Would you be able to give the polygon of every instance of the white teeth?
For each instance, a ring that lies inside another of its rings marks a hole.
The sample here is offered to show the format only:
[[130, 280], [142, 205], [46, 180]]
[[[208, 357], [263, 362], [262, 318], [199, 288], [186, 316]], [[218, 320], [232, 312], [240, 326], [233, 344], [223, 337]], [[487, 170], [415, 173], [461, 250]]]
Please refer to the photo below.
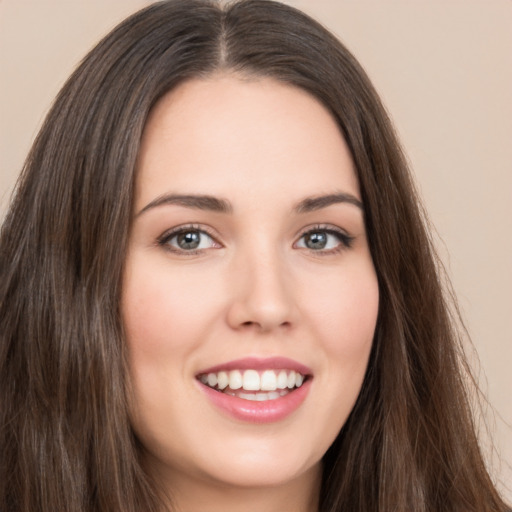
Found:
[[[214, 389], [249, 400], [262, 401], [275, 399], [288, 394], [289, 390], [296, 388], [301, 387], [305, 380], [305, 376], [293, 370], [265, 370], [262, 372], [252, 369], [239, 370], [212, 372], [200, 375], [199, 380], [204, 384]], [[261, 393], [246, 393], [240, 392], [234, 393], [234, 391], [243, 389], [244, 391], [259, 392]]]
[[237, 395], [233, 394], [233, 396], [237, 396], [238, 398], [242, 398], [242, 399], [254, 401], [256, 400], [256, 396], [255, 394], [245, 393], [238, 393]]
[[234, 394], [232, 395], [246, 400], [253, 401], [263, 401], [274, 400], [280, 398], [281, 394], [273, 392], [268, 393], [242, 393]]
[[244, 390], [256, 391], [260, 390], [260, 378], [258, 372], [255, 370], [246, 370], [243, 375], [243, 386], [242, 386]]
[[295, 383], [296, 375], [294, 371], [292, 370], [288, 375], [287, 387], [291, 390], [294, 386], [295, 388]]
[[262, 373], [261, 380], [260, 389], [264, 391], [272, 391], [276, 390], [277, 386], [277, 380], [275, 372], [271, 370], [267, 370]]
[[241, 372], [237, 370], [234, 370], [229, 372], [229, 387], [233, 390], [239, 389], [242, 387], [243, 381]]
[[207, 382], [208, 386], [213, 387], [215, 387], [217, 384], [217, 375], [214, 373], [209, 373], [207, 377]]
[[220, 390], [225, 389], [228, 385], [230, 380], [228, 375], [227, 372], [222, 371], [217, 374], [217, 384]]
[[277, 386], [275, 386], [279, 389], [283, 389], [287, 388], [288, 378], [288, 376], [285, 370], [281, 370], [278, 375], [277, 378]]

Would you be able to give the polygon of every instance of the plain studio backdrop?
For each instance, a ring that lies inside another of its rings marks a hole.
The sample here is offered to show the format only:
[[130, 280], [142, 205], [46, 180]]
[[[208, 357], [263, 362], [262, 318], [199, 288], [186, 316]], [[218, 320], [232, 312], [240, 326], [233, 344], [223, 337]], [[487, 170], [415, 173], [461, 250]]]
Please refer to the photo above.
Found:
[[[473, 341], [479, 360], [470, 349], [476, 374], [491, 405], [485, 412], [495, 450], [489, 456], [493, 472], [508, 500], [512, 500], [512, 230], [512, 0], [287, 0], [320, 21], [340, 37], [367, 70], [393, 119], [410, 161], [419, 189], [436, 230], [439, 250], [457, 293], [463, 316]], [[12, 189], [26, 154], [56, 93], [84, 54], [105, 34], [127, 15], [150, 3], [146, 0], [0, 0], [0, 220], [4, 215]]]

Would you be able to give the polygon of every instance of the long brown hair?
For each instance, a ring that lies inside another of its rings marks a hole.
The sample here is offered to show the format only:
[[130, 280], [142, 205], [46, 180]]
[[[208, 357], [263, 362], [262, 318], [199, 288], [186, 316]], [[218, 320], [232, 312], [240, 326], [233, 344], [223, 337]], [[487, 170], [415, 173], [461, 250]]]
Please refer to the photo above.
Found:
[[321, 512], [505, 511], [489, 477], [479, 450], [465, 388], [459, 337], [443, 294], [436, 259], [407, 166], [388, 117], [364, 71], [345, 47], [321, 26], [294, 8], [266, 0], [246, 0], [224, 8], [205, 0], [174, 0], [155, 4], [125, 20], [90, 52], [60, 92], [29, 154], [0, 235], [0, 510], [7, 512], [162, 511], [162, 496], [140, 464], [140, 447], [128, 421], [130, 387], [119, 307], [122, 273], [130, 224], [135, 166], [142, 131], [149, 112], [161, 96], [181, 82], [222, 70], [246, 75], [270, 77], [300, 87], [319, 99], [334, 115], [352, 153], [360, 183], [369, 242], [380, 285], [380, 310], [371, 358], [360, 396], [346, 424], [325, 456], [320, 508]]

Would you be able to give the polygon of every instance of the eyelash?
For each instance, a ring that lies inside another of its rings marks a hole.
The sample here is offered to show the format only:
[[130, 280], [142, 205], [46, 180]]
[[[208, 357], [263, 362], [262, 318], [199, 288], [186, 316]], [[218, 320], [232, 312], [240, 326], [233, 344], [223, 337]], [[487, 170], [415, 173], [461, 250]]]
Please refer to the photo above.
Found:
[[[316, 255], [329, 255], [336, 254], [352, 247], [354, 238], [342, 230], [331, 225], [316, 225], [302, 232], [297, 242], [294, 243], [294, 247], [307, 236], [317, 233], [322, 233], [336, 237], [340, 244], [334, 248], [328, 249], [319, 249], [317, 250], [306, 247], [299, 247], [299, 249], [305, 249]], [[196, 232], [207, 236], [212, 240], [213, 244], [217, 248], [222, 247], [210, 230], [202, 226], [194, 224], [190, 224], [171, 229], [160, 236], [157, 240], [158, 245], [173, 253], [183, 255], [196, 255], [205, 250], [204, 248], [187, 250], [178, 248], [171, 246], [169, 242], [181, 234]]]
[[214, 245], [220, 248], [221, 246], [216, 240], [215, 236], [205, 227], [193, 224], [190, 224], [171, 229], [172, 230], [167, 231], [157, 239], [158, 245], [171, 252], [176, 254], [191, 255], [196, 255], [201, 253], [205, 249], [187, 250], [172, 247], [169, 243], [172, 239], [182, 234], [194, 232], [200, 233], [206, 235], [212, 239]]
[[[336, 237], [340, 244], [332, 249], [324, 249], [316, 250], [305, 247], [305, 249], [316, 255], [325, 256], [336, 254], [353, 247], [354, 237], [349, 235], [344, 231], [332, 225], [316, 225], [303, 231], [299, 238], [299, 241], [303, 240], [307, 235], [311, 235], [317, 233], [324, 233]], [[300, 242], [296, 242], [295, 245]]]

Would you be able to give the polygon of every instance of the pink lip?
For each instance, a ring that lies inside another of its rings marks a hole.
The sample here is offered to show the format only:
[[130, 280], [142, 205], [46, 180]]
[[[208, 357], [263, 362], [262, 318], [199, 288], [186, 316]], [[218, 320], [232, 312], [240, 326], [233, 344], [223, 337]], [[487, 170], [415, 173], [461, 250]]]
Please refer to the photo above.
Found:
[[260, 402], [247, 400], [226, 394], [215, 390], [197, 381], [201, 389], [212, 403], [217, 407], [235, 419], [246, 422], [259, 423], [267, 423], [276, 422], [284, 419], [298, 409], [305, 399], [311, 387], [311, 378], [303, 383], [301, 387], [295, 389], [286, 395], [277, 399]]
[[220, 371], [240, 370], [253, 369], [257, 370], [274, 369], [288, 369], [293, 370], [304, 375], [312, 375], [312, 370], [306, 366], [286, 357], [277, 357], [265, 358], [249, 357], [241, 359], [234, 360], [207, 368], [198, 373], [198, 375], [210, 373], [216, 373]]
[[255, 423], [267, 423], [276, 422], [284, 419], [298, 409], [306, 398], [311, 387], [312, 378], [312, 370], [306, 366], [288, 358], [283, 357], [261, 358], [252, 357], [231, 361], [207, 368], [198, 373], [198, 375], [223, 371], [252, 369], [256, 370], [275, 369], [287, 369], [295, 371], [309, 377], [300, 387], [277, 399], [260, 402], [247, 400], [217, 391], [197, 381], [200, 388], [214, 405], [230, 416], [241, 421]]

